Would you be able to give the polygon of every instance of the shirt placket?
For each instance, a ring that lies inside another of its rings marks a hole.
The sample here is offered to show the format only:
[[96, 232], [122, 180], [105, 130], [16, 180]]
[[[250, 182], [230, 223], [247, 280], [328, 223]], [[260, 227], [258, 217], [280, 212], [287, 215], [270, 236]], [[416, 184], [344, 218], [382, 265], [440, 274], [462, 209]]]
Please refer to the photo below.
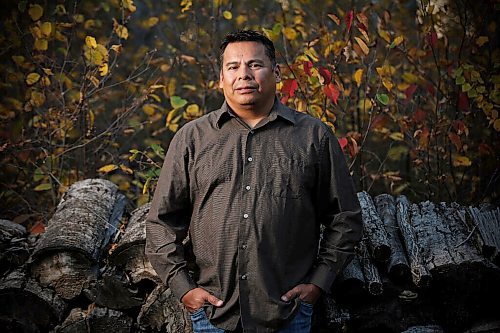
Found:
[[255, 272], [249, 271], [249, 264], [251, 252], [256, 249], [251, 249], [252, 234], [250, 236], [251, 226], [255, 221], [255, 212], [253, 211], [255, 196], [256, 184], [252, 181], [256, 179], [255, 174], [257, 160], [252, 149], [255, 134], [255, 130], [247, 130], [246, 135], [242, 135], [243, 159], [243, 169], [241, 187], [241, 214], [239, 231], [238, 236], [238, 274], [239, 284], [240, 306], [243, 326], [249, 320], [249, 295], [250, 291], [249, 280]]

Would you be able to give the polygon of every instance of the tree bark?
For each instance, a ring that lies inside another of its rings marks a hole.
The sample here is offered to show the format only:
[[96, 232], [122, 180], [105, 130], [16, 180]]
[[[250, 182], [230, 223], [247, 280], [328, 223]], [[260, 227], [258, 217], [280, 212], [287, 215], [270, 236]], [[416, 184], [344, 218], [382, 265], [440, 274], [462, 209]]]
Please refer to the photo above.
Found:
[[387, 263], [387, 269], [392, 280], [393, 280], [399, 283], [406, 283], [411, 281], [411, 274], [409, 265], [401, 239], [401, 233], [397, 222], [396, 209], [396, 203], [394, 197], [388, 194], [382, 194], [375, 197], [375, 202], [378, 214], [383, 222], [386, 232], [387, 232], [389, 245], [391, 250], [389, 259]]
[[27, 232], [25, 227], [19, 224], [6, 220], [0, 219], [0, 276], [4, 273], [15, 269], [23, 265], [28, 259], [30, 254], [29, 251], [29, 242], [27, 236]]
[[62, 324], [56, 327], [55, 332], [58, 333], [79, 333], [83, 332], [102, 333], [129, 333], [132, 329], [133, 319], [120, 311], [105, 308], [95, 307], [91, 307], [87, 310], [83, 310], [80, 308], [76, 308], [72, 309], [69, 315]]
[[367, 192], [363, 191], [358, 193], [358, 197], [362, 210], [363, 228], [363, 232], [366, 237], [367, 247], [371, 255], [377, 262], [384, 263], [389, 259], [391, 249], [389, 245], [388, 236], [382, 221], [378, 215], [371, 197]]
[[79, 295], [83, 287], [88, 285], [90, 281], [97, 278], [98, 271], [97, 266], [99, 259], [110, 239], [115, 233], [125, 205], [125, 199], [114, 184], [108, 181], [100, 179], [89, 179], [73, 184], [60, 202], [54, 215], [49, 222], [46, 230], [40, 238], [33, 254], [32, 274], [45, 286], [52, 286], [64, 299], [70, 299]]
[[424, 264], [416, 238], [414, 227], [412, 225], [411, 204], [405, 196], [401, 196], [397, 198], [397, 221], [401, 232], [408, 257], [409, 257], [410, 267], [412, 275], [412, 280], [415, 285], [419, 287], [429, 287], [431, 276], [429, 270]]
[[482, 254], [494, 262], [498, 266], [500, 266], [500, 208], [496, 208], [492, 206], [483, 204], [479, 207], [469, 207], [468, 211], [473, 228], [473, 232], [477, 235], [475, 239]]
[[63, 319], [64, 313], [67, 307], [67, 303], [55, 293], [52, 289], [43, 287], [27, 275], [24, 269], [20, 268], [11, 272], [0, 280], [0, 326], [3, 332], [46, 332]]

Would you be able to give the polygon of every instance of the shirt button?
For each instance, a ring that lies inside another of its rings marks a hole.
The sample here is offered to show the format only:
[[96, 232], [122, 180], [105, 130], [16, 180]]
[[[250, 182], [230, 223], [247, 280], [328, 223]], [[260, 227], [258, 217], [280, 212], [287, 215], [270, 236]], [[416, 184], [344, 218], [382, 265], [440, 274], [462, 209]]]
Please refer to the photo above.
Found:
[[247, 249], [247, 245], [245, 243], [243, 246], [242, 244], [242, 249]]
[[251, 162], [253, 161], [253, 158], [252, 157], [248, 157], [248, 161]]
[[245, 188], [247, 191], [251, 189], [251, 188], [248, 184]]
[[248, 214], [244, 214], [243, 217], [244, 218], [246, 219], [250, 216]]
[[244, 273], [241, 277], [241, 280], [246, 280], [247, 279], [247, 275], [245, 274]]

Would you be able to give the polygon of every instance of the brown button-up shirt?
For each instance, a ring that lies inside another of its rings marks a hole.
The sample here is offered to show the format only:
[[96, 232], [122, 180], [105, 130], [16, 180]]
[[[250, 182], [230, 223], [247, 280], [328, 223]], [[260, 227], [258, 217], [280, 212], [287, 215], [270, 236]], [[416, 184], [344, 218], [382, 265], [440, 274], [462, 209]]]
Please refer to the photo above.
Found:
[[[224, 301], [223, 307], [206, 306], [207, 316], [214, 325], [227, 330], [234, 330], [240, 318], [246, 332], [272, 332], [288, 323], [293, 317], [299, 305], [298, 300], [285, 302], [279, 297], [300, 283], [312, 283], [327, 291], [340, 271], [353, 255], [354, 248], [361, 236], [361, 221], [359, 204], [345, 160], [337, 140], [329, 128], [317, 119], [284, 106], [276, 99], [270, 115], [251, 129], [233, 113], [225, 102], [221, 108], [183, 126], [173, 138], [167, 153], [147, 221], [147, 255], [159, 276], [179, 299], [192, 288], [201, 287]], [[182, 242], [189, 233], [199, 274], [196, 282], [188, 272]], [[320, 223], [325, 227], [320, 243]]]

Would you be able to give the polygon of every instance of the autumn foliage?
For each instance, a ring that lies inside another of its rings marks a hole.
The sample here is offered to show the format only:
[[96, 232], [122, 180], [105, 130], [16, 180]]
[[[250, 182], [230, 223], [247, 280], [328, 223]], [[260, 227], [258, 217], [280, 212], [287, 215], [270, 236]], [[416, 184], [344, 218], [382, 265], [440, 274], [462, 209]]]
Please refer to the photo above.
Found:
[[278, 87], [282, 102], [322, 120], [334, 130], [346, 155], [358, 189], [374, 193], [405, 194], [416, 200], [457, 201], [466, 204], [488, 201], [498, 204], [499, 152], [500, 58], [496, 17], [500, 8], [499, 1], [428, 0], [395, 2], [286, 0], [262, 1], [199, 0], [159, 1], [142, 0], [62, 1], [9, 1], [4, 6], [0, 33], [1, 53], [0, 114], [1, 202], [2, 216], [32, 226], [45, 222], [69, 185], [78, 180], [99, 175], [115, 182], [135, 206], [149, 201], [170, 139], [180, 126], [220, 106], [223, 97], [218, 88], [218, 44], [225, 33], [239, 29], [250, 28], [263, 32], [276, 43], [283, 80]]

